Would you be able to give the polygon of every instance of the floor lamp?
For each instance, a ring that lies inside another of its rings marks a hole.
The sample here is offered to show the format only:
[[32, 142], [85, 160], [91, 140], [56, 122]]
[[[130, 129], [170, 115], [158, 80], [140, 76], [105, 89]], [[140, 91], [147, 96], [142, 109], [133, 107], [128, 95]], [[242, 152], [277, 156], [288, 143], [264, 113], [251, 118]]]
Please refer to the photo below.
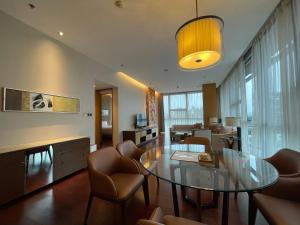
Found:
[[241, 132], [240, 121], [240, 117], [226, 117], [225, 120], [226, 126], [231, 126], [232, 128], [232, 134], [233, 132], [233, 127], [237, 127], [237, 137], [238, 151], [242, 151], [241, 142]]

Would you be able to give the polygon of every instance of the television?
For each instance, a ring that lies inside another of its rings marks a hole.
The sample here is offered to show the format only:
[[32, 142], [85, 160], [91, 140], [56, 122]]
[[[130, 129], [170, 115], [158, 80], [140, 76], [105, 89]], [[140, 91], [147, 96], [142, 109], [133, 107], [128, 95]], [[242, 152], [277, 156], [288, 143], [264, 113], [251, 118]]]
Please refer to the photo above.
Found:
[[142, 128], [147, 126], [147, 118], [145, 114], [141, 113], [137, 114], [136, 115], [136, 128]]

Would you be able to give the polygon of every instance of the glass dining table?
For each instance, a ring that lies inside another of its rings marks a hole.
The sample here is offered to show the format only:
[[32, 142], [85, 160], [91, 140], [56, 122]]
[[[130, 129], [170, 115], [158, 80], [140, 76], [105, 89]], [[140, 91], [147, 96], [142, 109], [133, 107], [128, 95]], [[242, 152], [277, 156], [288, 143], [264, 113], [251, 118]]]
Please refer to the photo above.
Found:
[[[153, 164], [156, 164], [156, 170], [148, 170], [155, 176], [172, 184], [172, 195], [175, 215], [179, 217], [179, 210], [177, 196], [176, 185], [186, 188], [186, 187], [201, 190], [212, 191], [216, 193], [223, 193], [222, 219], [221, 224], [228, 225], [229, 193], [247, 192], [249, 197], [249, 210], [252, 209], [253, 199], [253, 192], [263, 189], [270, 186], [276, 182], [278, 178], [278, 172], [271, 164], [264, 160], [249, 154], [226, 148], [220, 151], [207, 151], [204, 145], [197, 145], [175, 144], [161, 147], [154, 147], [141, 156], [140, 161], [144, 168], [153, 168]], [[207, 153], [209, 157], [209, 161], [199, 161], [197, 157], [200, 153]], [[251, 223], [251, 219], [249, 215], [248, 222]]]

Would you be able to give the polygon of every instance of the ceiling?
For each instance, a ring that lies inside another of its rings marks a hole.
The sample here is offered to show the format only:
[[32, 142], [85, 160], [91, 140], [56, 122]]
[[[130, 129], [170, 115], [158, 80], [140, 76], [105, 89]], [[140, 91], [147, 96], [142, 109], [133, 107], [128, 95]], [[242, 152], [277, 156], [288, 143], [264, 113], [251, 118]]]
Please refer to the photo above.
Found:
[[[224, 30], [224, 56], [222, 61], [213, 68], [205, 70], [191, 72], [183, 71], [178, 68], [175, 35], [176, 30], [186, 21], [195, 17], [195, 0], [123, 0], [124, 8], [117, 8], [114, 4], [114, 0], [33, 0], [29, 1], [23, 0], [0, 0], [0, 9], [13, 16], [99, 62], [117, 71], [122, 71], [147, 85], [152, 87], [161, 92], [173, 92], [200, 89], [203, 83], [215, 82], [220, 84], [261, 26], [276, 6], [280, 0], [198, 0], [199, 10], [199, 15], [214, 14], [223, 18], [225, 23]], [[37, 7], [31, 10], [27, 3], [32, 3]], [[56, 31], [63, 30], [64, 36], [60, 37]]]

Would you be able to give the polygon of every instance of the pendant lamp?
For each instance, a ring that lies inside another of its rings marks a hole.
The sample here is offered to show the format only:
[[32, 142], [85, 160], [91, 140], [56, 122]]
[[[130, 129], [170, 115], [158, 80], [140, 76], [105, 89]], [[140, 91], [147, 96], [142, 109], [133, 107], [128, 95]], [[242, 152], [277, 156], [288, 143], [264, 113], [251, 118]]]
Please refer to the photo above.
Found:
[[203, 69], [211, 67], [217, 64], [221, 60], [223, 48], [222, 47], [222, 32], [224, 24], [223, 20], [219, 17], [214, 15], [209, 15], [198, 17], [198, 4], [196, 0], [196, 18], [186, 22], [177, 30], [176, 35], [177, 44], [178, 52], [178, 61], [179, 67], [185, 70], [190, 70]]

